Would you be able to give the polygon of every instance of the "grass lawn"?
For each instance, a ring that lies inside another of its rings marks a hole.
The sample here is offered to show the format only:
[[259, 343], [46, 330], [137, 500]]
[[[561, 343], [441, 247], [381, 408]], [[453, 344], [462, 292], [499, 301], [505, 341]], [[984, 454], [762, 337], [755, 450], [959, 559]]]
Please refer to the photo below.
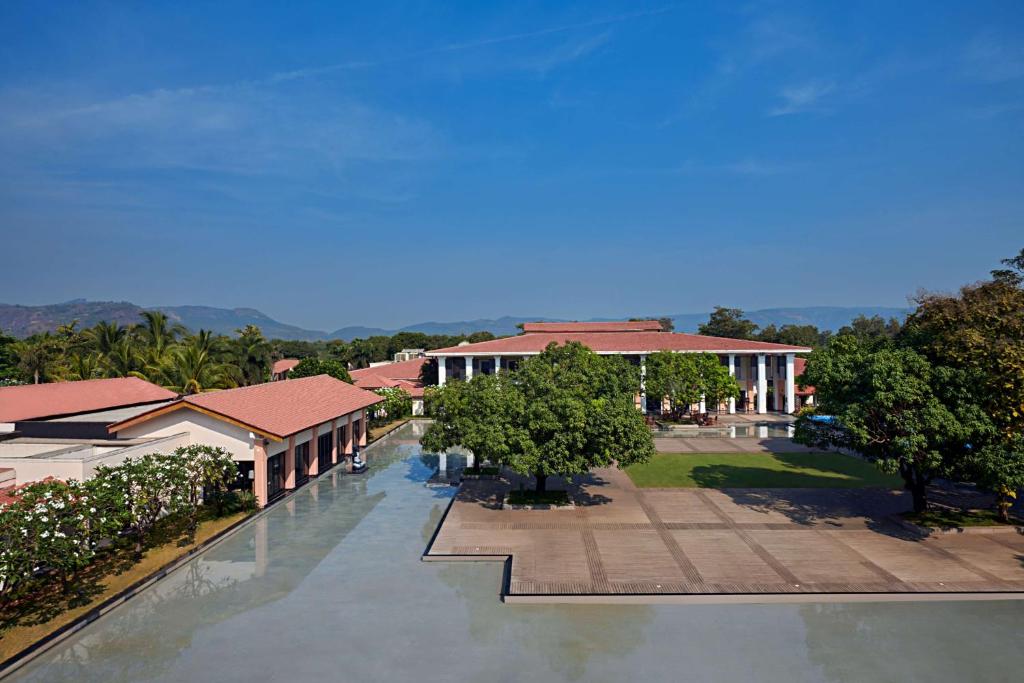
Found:
[[735, 488], [856, 488], [867, 487], [902, 488], [902, 482], [898, 477], [885, 474], [878, 470], [875, 465], [839, 453], [734, 453], [666, 454], [658, 453], [648, 463], [629, 466], [625, 470], [636, 485], [643, 488], [664, 487]]
[[82, 595], [75, 597], [62, 594], [59, 585], [51, 585], [48, 590], [19, 605], [0, 605], [0, 662], [5, 660], [167, 564], [243, 518], [250, 513], [240, 512], [224, 517], [204, 520], [199, 525], [194, 543], [182, 543], [180, 535], [181, 529], [162, 529], [154, 533], [154, 544], [145, 551], [141, 560], [135, 563], [131, 548], [124, 548], [102, 557], [83, 572]]

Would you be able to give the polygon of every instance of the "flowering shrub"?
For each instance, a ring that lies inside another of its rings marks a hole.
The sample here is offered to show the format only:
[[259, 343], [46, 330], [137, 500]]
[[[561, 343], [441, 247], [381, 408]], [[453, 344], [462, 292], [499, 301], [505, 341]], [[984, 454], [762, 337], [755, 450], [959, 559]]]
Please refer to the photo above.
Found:
[[374, 390], [378, 395], [382, 397], [383, 401], [375, 406], [373, 414], [375, 419], [379, 420], [388, 419], [392, 420], [411, 415], [412, 411], [412, 400], [411, 395], [400, 387], [384, 387]]

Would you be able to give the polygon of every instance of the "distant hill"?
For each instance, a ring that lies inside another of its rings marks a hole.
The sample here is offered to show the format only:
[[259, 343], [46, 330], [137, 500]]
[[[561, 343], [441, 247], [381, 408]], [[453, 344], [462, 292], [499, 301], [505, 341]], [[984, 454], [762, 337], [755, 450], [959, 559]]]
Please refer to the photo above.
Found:
[[160, 306], [155, 308], [166, 313], [170, 319], [180, 323], [191, 330], [204, 329], [227, 335], [234, 335], [236, 330], [251, 324], [260, 327], [265, 337], [269, 339], [300, 340], [316, 340], [330, 338], [324, 331], [310, 330], [277, 321], [255, 309], [249, 308], [226, 309], [206, 306]]
[[82, 327], [90, 327], [102, 321], [109, 321], [121, 324], [137, 323], [143, 308], [128, 302], [93, 302], [79, 299], [58, 304], [39, 306], [25, 306], [4, 304], [0, 303], [0, 330], [19, 338], [27, 337], [33, 334], [56, 330], [59, 325], [65, 324], [77, 319]]
[[[58, 326], [78, 319], [80, 328], [90, 327], [101, 321], [115, 322], [123, 325], [139, 323], [144, 308], [128, 302], [106, 302], [75, 300], [63, 303], [39, 306], [27, 306], [0, 304], [0, 330], [18, 337], [24, 337], [47, 331], [54, 331]], [[229, 335], [248, 324], [258, 325], [268, 338], [295, 340], [313, 340], [329, 338], [323, 331], [309, 330], [279, 322], [254, 309], [249, 308], [227, 309], [204, 306], [160, 306], [153, 309], [164, 311], [172, 321], [179, 323], [193, 331], [204, 329]]]
[[[328, 333], [318, 330], [311, 330], [280, 322], [255, 309], [249, 308], [226, 309], [206, 306], [160, 306], [152, 308], [163, 311], [173, 320], [194, 331], [204, 329], [229, 335], [248, 324], [258, 325], [267, 338], [293, 340], [355, 339], [378, 335], [390, 335], [400, 332], [421, 332], [427, 334], [451, 335], [485, 331], [501, 336], [519, 334], [518, 323], [556, 319], [534, 316], [507, 316], [498, 318], [448, 322], [427, 321], [395, 329], [358, 326], [347, 326]], [[40, 306], [27, 306], [0, 304], [0, 330], [20, 338], [49, 330], [78, 319], [81, 327], [89, 327], [101, 321], [130, 324], [139, 322], [143, 308], [129, 302], [103, 302], [76, 300], [63, 303]], [[905, 308], [867, 307], [800, 307], [764, 309], [745, 312], [748, 318], [759, 325], [812, 324], [820, 329], [837, 330], [859, 315], [903, 318], [910, 310]], [[695, 332], [700, 324], [707, 321], [709, 313], [670, 314], [677, 331]]]

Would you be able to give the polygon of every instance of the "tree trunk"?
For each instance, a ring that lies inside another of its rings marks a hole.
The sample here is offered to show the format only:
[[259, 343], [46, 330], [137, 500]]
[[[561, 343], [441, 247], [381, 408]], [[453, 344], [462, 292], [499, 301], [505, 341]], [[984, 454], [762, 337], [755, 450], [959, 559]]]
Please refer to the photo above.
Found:
[[546, 485], [547, 475], [537, 473], [535, 474], [536, 484], [535, 489], [538, 493], [542, 492], [546, 492]]
[[900, 475], [904, 481], [904, 488], [912, 493], [913, 511], [916, 513], [922, 513], [926, 511], [927, 507], [927, 494], [926, 492], [927, 480], [915, 465], [911, 464], [900, 464]]

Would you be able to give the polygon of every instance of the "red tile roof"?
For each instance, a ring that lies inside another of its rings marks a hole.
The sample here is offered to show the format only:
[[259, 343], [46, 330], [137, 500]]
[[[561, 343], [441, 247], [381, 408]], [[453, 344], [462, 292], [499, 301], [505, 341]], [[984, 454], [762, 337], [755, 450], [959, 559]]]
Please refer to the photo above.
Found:
[[[798, 379], [804, 371], [806, 366], [806, 358], [796, 357], [794, 360], [794, 377]], [[815, 393], [815, 386], [801, 385], [797, 384], [795, 388], [795, 393], [798, 395], [810, 395]]]
[[110, 426], [112, 433], [172, 411], [184, 408], [194, 408], [276, 438], [283, 438], [375, 404], [382, 400], [379, 396], [327, 375], [314, 376], [186, 396], [179, 401]]
[[375, 389], [385, 387], [400, 387], [416, 398], [422, 397], [424, 388], [419, 378], [421, 369], [427, 358], [418, 358], [407, 361], [386, 364], [363, 369], [355, 370], [350, 373], [356, 386], [367, 389]]
[[780, 344], [679, 333], [659, 332], [619, 332], [547, 333], [535, 332], [517, 336], [428, 351], [427, 356], [446, 355], [464, 356], [468, 355], [539, 354], [549, 343], [564, 344], [570, 341], [579, 341], [597, 353], [651, 353], [662, 350], [718, 353], [741, 352], [785, 353], [808, 352], [809, 348]]
[[85, 413], [116, 408], [170, 400], [176, 398], [177, 394], [157, 385], [135, 377], [38, 384], [6, 387], [0, 387], [0, 422], [11, 422]]
[[662, 331], [662, 324], [656, 320], [644, 320], [640, 321], [583, 322], [530, 322], [522, 324], [524, 333], [547, 332], [627, 332], [650, 331]]
[[300, 360], [298, 359], [281, 359], [273, 363], [272, 370], [272, 374], [281, 374], [290, 371], [299, 364]]

